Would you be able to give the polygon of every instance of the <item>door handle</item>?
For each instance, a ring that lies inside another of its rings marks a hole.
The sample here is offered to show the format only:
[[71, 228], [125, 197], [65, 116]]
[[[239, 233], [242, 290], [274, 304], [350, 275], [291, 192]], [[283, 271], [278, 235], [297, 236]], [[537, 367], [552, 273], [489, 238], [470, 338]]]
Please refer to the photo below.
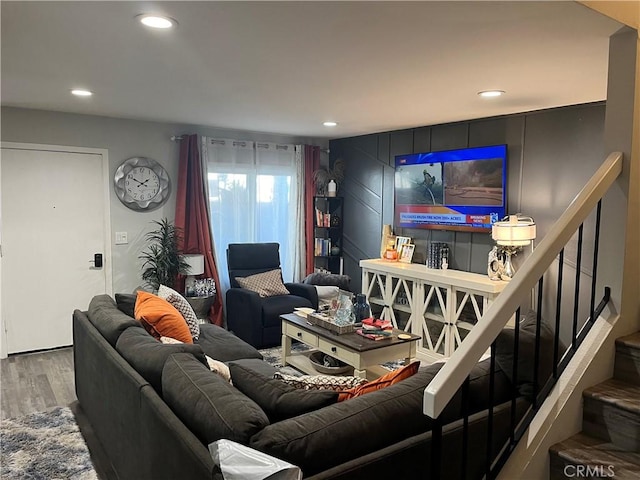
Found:
[[101, 253], [97, 253], [95, 254], [94, 255], [94, 259], [89, 261], [89, 263], [93, 263], [94, 268], [102, 268], [103, 264], [103, 256]]

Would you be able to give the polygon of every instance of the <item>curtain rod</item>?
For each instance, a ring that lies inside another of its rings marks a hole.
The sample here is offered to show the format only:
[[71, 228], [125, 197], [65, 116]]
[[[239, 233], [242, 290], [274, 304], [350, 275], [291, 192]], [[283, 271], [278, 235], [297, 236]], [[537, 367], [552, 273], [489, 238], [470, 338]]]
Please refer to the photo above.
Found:
[[[179, 141], [183, 139], [183, 136], [181, 135], [174, 135], [170, 137], [171, 142], [172, 141]], [[325, 153], [330, 153], [330, 149], [328, 148], [320, 148], [320, 152]]]

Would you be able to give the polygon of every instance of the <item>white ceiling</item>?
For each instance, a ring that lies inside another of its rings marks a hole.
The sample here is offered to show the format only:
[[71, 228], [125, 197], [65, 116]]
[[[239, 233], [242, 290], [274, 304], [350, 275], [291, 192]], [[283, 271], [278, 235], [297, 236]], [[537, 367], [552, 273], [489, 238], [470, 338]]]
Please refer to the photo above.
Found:
[[[341, 137], [603, 100], [606, 96], [608, 37], [622, 25], [573, 2], [92, 2], [1, 2], [1, 105], [316, 137]], [[173, 31], [150, 31], [134, 21], [135, 14], [158, 12], [174, 18], [180, 23]], [[477, 97], [478, 90], [499, 89], [507, 91], [504, 97], [491, 100]], [[90, 99], [78, 99], [68, 92], [75, 87], [87, 87], [96, 93]], [[336, 120], [340, 125], [331, 129], [321, 126], [324, 120]]]

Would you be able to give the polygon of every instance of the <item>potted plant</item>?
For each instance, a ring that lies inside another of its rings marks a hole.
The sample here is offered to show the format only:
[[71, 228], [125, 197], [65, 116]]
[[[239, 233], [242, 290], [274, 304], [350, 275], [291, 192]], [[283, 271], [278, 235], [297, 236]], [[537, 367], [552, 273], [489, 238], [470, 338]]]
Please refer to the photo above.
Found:
[[158, 290], [160, 285], [165, 285], [171, 288], [175, 288], [177, 282], [178, 274], [187, 271], [189, 266], [183, 259], [181, 252], [177, 249], [181, 236], [180, 229], [167, 219], [159, 221], [154, 221], [158, 228], [146, 234], [145, 238], [150, 242], [146, 250], [138, 257], [144, 261], [142, 268], [142, 280], [156, 291]]
[[334, 163], [333, 168], [325, 168], [323, 167], [313, 172], [313, 181], [315, 185], [317, 195], [323, 196], [327, 194], [327, 186], [332, 179], [336, 184], [336, 188], [338, 188], [344, 179], [345, 175], [345, 162], [341, 159], [337, 159]]

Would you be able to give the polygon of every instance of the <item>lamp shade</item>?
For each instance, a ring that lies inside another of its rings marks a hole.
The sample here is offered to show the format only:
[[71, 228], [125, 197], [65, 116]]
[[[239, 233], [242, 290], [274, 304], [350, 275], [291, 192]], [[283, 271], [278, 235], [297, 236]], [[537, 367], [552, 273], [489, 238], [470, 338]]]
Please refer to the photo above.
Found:
[[498, 245], [509, 246], [523, 246], [527, 245], [536, 238], [536, 225], [532, 218], [518, 215], [510, 215], [501, 221], [495, 222], [492, 226], [492, 237]]
[[200, 275], [204, 273], [204, 255], [200, 254], [186, 254], [182, 256], [183, 261], [189, 266], [185, 270], [184, 274], [189, 275]]

